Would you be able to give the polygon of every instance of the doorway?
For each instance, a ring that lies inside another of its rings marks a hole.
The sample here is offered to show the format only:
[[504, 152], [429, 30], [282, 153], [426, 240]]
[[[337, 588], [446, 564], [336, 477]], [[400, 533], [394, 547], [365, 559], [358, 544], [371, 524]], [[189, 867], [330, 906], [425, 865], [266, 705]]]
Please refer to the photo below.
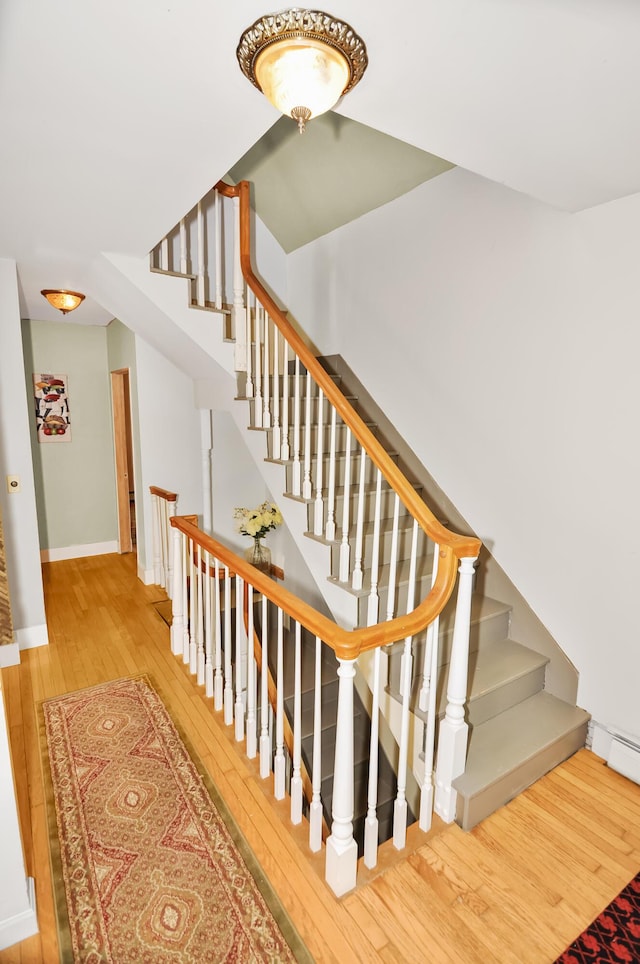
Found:
[[132, 552], [136, 545], [135, 493], [131, 418], [129, 369], [111, 371], [111, 382], [115, 461], [118, 526], [118, 553]]

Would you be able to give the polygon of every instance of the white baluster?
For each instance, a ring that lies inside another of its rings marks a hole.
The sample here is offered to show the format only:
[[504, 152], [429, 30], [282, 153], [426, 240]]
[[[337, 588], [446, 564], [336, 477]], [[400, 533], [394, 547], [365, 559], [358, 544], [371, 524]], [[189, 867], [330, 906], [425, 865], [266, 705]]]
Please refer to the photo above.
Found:
[[296, 825], [302, 822], [302, 789], [301, 766], [301, 628], [300, 623], [296, 621], [295, 628], [294, 696], [293, 745], [293, 767], [290, 790], [291, 800], [291, 822]]
[[183, 650], [182, 648], [183, 663], [187, 664], [189, 660], [190, 636], [189, 624], [190, 604], [190, 597], [189, 593], [190, 587], [190, 572], [189, 549], [190, 540], [185, 538], [183, 545], [183, 551], [185, 556], [182, 568], [183, 578], [183, 609], [184, 615]]
[[277, 629], [277, 645], [276, 702], [276, 749], [274, 761], [274, 797], [279, 800], [285, 797], [285, 767], [284, 744], [284, 703], [283, 690], [284, 682], [283, 659], [283, 610], [278, 606]]
[[378, 584], [379, 576], [379, 558], [381, 513], [381, 485], [382, 477], [381, 472], [378, 468], [376, 476], [375, 504], [371, 570], [371, 587], [368, 599], [368, 608], [367, 621], [369, 626], [374, 625], [378, 622], [379, 606]]
[[195, 553], [195, 548], [193, 540], [189, 538], [189, 569], [190, 577], [189, 620], [189, 649], [188, 658], [189, 670], [191, 674], [195, 674], [197, 669], [197, 577], [194, 557]]
[[268, 664], [268, 603], [267, 596], [262, 596], [262, 629], [261, 640], [262, 644], [261, 667], [261, 720], [260, 743], [260, 776], [264, 779], [269, 776], [271, 769], [271, 743], [269, 733], [269, 717], [268, 678], [269, 673]]
[[223, 695], [224, 711], [224, 723], [230, 726], [233, 722], [233, 693], [232, 670], [232, 645], [231, 618], [231, 578], [229, 569], [225, 564], [224, 569], [224, 691]]
[[289, 345], [283, 336], [283, 374], [282, 372], [283, 384], [282, 419], [281, 444], [280, 458], [284, 461], [288, 461], [290, 457], [289, 432], [289, 381], [290, 377], [289, 368]]
[[188, 266], [187, 245], [186, 218], [182, 218], [180, 222], [180, 273], [184, 275], [189, 274]]
[[344, 483], [343, 487], [344, 493], [343, 497], [342, 518], [342, 536], [340, 549], [339, 568], [339, 581], [347, 583], [349, 576], [350, 554], [349, 534], [350, 518], [350, 473], [351, 451], [351, 430], [346, 426], [346, 445], [345, 460]]
[[201, 307], [205, 305], [206, 298], [205, 261], [204, 220], [201, 200], [197, 205], [197, 239], [198, 259], [197, 282], [197, 304]]
[[214, 689], [213, 676], [213, 640], [212, 595], [211, 558], [209, 551], [205, 550], [204, 558], [205, 568], [204, 584], [205, 590], [205, 695], [210, 698], [213, 696]]
[[245, 309], [246, 321], [246, 361], [245, 365], [246, 369], [245, 395], [248, 399], [254, 397], [254, 386], [252, 368], [252, 318], [249, 300], [249, 293], [250, 289], [246, 286], [246, 305]]
[[169, 256], [168, 237], [165, 237], [161, 243], [161, 266], [163, 271], [169, 271]]
[[266, 311], [263, 312], [264, 368], [263, 405], [262, 428], [271, 428], [270, 397], [270, 328], [270, 320]]
[[394, 618], [395, 610], [396, 582], [398, 543], [399, 513], [400, 500], [396, 492], [394, 503], [392, 535], [391, 552], [388, 590], [386, 619], [390, 620]]
[[152, 507], [152, 535], [153, 557], [154, 584], [159, 586], [162, 585], [161, 551], [160, 520], [160, 498], [152, 493], [151, 497]]
[[363, 585], [363, 571], [362, 567], [363, 553], [363, 538], [364, 514], [366, 459], [366, 451], [361, 446], [357, 514], [355, 552], [355, 563], [352, 578], [352, 588], [357, 591], [361, 590]]
[[255, 662], [254, 647], [254, 621], [253, 598], [253, 588], [252, 584], [247, 584], [248, 604], [248, 628], [247, 651], [247, 711], [246, 734], [246, 754], [249, 759], [255, 759], [257, 751], [256, 702]]
[[[418, 703], [419, 709], [423, 712], [427, 712], [429, 704], [429, 697], [431, 686], [430, 678], [431, 654], [434, 632], [436, 635], [436, 640], [439, 627], [439, 616], [427, 628], [426, 642], [423, 669], [423, 680], [419, 695]], [[439, 546], [434, 543], [434, 556], [432, 570], [431, 588], [433, 589], [437, 579], [439, 560]]]
[[325, 879], [338, 898], [355, 887], [357, 867], [357, 845], [353, 835], [354, 779], [353, 765], [354, 757], [353, 712], [353, 680], [355, 676], [355, 661], [338, 659], [338, 675], [339, 681], [332, 809], [332, 831], [326, 843]]
[[197, 685], [204, 685], [205, 662], [204, 639], [204, 607], [203, 603], [204, 575], [202, 569], [202, 547], [198, 543], [197, 552], [197, 633], [196, 637], [197, 645]]
[[329, 472], [327, 496], [328, 498], [327, 519], [325, 531], [325, 537], [327, 541], [333, 541], [336, 537], [335, 507], [336, 465], [336, 421], [337, 415], [336, 410], [332, 405], [331, 416], [330, 441], [329, 464]]
[[222, 268], [222, 251], [221, 228], [222, 199], [218, 191], [214, 191], [214, 225], [215, 247], [214, 258], [215, 256], [215, 307], [221, 310], [223, 297], [222, 286], [223, 275]]
[[462, 558], [459, 569], [459, 582], [447, 690], [447, 706], [445, 716], [439, 727], [438, 752], [436, 775], [435, 811], [445, 822], [450, 823], [455, 819], [457, 794], [451, 782], [464, 772], [466, 760], [468, 726], [465, 720], [465, 705], [467, 692], [469, 636], [472, 589], [475, 558]]
[[279, 329], [274, 325], [273, 330], [274, 343], [273, 350], [272, 404], [273, 425], [272, 430], [272, 450], [271, 454], [273, 459], [280, 459], [281, 455], [281, 437], [280, 414], [280, 387], [279, 364]]
[[316, 482], [316, 495], [314, 509], [314, 535], [319, 536], [323, 535], [324, 515], [323, 492], [323, 443], [324, 421], [324, 410], [323, 405], [324, 397], [322, 389], [318, 389], [316, 424], [317, 428]]
[[294, 454], [292, 466], [292, 495], [300, 497], [301, 492], [301, 462], [300, 458], [301, 448], [301, 429], [300, 406], [300, 360], [296, 354], [295, 361], [294, 392], [294, 425], [293, 432]]
[[239, 198], [233, 198], [234, 214], [234, 243], [233, 248], [234, 252], [233, 267], [233, 303], [232, 314], [235, 343], [235, 371], [246, 371], [245, 307], [243, 302], [244, 282], [241, 265], [240, 246], [240, 213]]
[[376, 867], [379, 832], [379, 824], [377, 816], [378, 775], [379, 733], [379, 701], [380, 679], [380, 646], [374, 652], [374, 663], [371, 718], [370, 751], [368, 786], [368, 808], [364, 831], [364, 864], [369, 868]]
[[255, 386], [254, 405], [253, 409], [254, 417], [253, 423], [255, 427], [262, 427], [263, 415], [263, 398], [262, 394], [263, 390], [262, 369], [262, 342], [263, 308], [255, 298]]
[[167, 590], [170, 599], [174, 590], [173, 565], [174, 567], [174, 543], [171, 535], [171, 531], [170, 519], [174, 517], [176, 513], [176, 501], [171, 501], [168, 506], [167, 532], [168, 548], [168, 567]]
[[220, 568], [219, 561], [216, 556], [214, 562], [215, 588], [215, 662], [214, 685], [214, 709], [219, 712], [223, 707], [223, 683], [222, 660], [222, 633], [220, 588]]
[[[403, 849], [406, 843], [407, 812], [406, 789], [409, 728], [409, 705], [411, 693], [412, 665], [412, 636], [405, 638], [401, 667], [401, 688], [402, 702], [397, 785], [397, 794], [394, 806], [393, 841], [394, 847], [399, 850]], [[411, 612], [414, 606], [416, 578], [418, 525], [415, 519], [413, 525], [409, 580], [407, 595], [407, 613]]]
[[183, 649], [184, 631], [184, 605], [183, 586], [184, 576], [183, 572], [184, 564], [183, 534], [175, 527], [173, 533], [174, 558], [175, 562], [173, 574], [174, 582], [172, 600], [171, 651], [176, 656], [181, 655]]
[[320, 638], [316, 635], [315, 662], [314, 700], [312, 783], [312, 800], [310, 806], [309, 821], [310, 825], [309, 834], [309, 845], [312, 852], [320, 851], [322, 843], [323, 810], [321, 799], [322, 763], [321, 755], [322, 749], [321, 741], [322, 731], [322, 704], [321, 653], [322, 644]]
[[[431, 828], [434, 796], [433, 773], [435, 738], [437, 683], [439, 648], [439, 617], [436, 617], [427, 630], [423, 679], [419, 702], [420, 708], [427, 712], [427, 720], [425, 730], [424, 755], [424, 774], [421, 792], [419, 823], [420, 829], [426, 832]], [[437, 574], [437, 562], [439, 547], [435, 545], [434, 570]]]
[[235, 581], [235, 639], [236, 643], [235, 660], [236, 693], [235, 708], [235, 739], [239, 742], [244, 739], [244, 709], [242, 684], [243, 644], [244, 621], [243, 614], [243, 591], [244, 583], [240, 576], [236, 574]]
[[312, 497], [311, 468], [311, 377], [308, 371], [306, 377], [305, 421], [304, 460], [304, 471], [302, 487], [302, 498], [309, 501]]

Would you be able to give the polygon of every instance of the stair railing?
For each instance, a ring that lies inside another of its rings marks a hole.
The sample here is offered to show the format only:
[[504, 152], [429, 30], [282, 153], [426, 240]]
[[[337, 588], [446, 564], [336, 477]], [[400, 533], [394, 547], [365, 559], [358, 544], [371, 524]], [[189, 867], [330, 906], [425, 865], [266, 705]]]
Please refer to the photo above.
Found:
[[[215, 309], [224, 303], [232, 265], [232, 326], [236, 344], [236, 369], [245, 373], [245, 397], [250, 400], [252, 426], [266, 430], [270, 457], [286, 465], [289, 493], [310, 505], [310, 532], [336, 546], [339, 556], [337, 581], [367, 600], [361, 620], [366, 626], [348, 632], [322, 617], [294, 597], [273, 599], [277, 606], [335, 650], [339, 665], [339, 723], [346, 726], [353, 700], [354, 661], [365, 652], [373, 652], [374, 729], [377, 725], [378, 701], [381, 687], [379, 646], [404, 639], [399, 779], [394, 821], [394, 844], [401, 849], [406, 831], [406, 771], [409, 748], [409, 706], [413, 668], [412, 641], [417, 634], [427, 631], [420, 706], [429, 711], [420, 825], [428, 830], [432, 808], [447, 822], [455, 818], [456, 794], [451, 782], [464, 771], [467, 741], [465, 710], [472, 575], [480, 544], [476, 538], [452, 533], [440, 523], [339, 387], [316, 359], [252, 270], [249, 183], [242, 182], [234, 188], [220, 182], [212, 192], [214, 200], [206, 210], [223, 211], [223, 201], [232, 205], [232, 215], [215, 215], [215, 244], [205, 232], [207, 221], [201, 203], [196, 211], [198, 277], [176, 270], [176, 238], [182, 239], [182, 227], [160, 243], [151, 255], [152, 268], [186, 274], [197, 287], [197, 306]], [[353, 739], [337, 740], [332, 832], [327, 843], [327, 879], [338, 894], [354, 886], [356, 861], [351, 823], [353, 814]], [[437, 621], [455, 586], [458, 565], [460, 577], [448, 681], [446, 714], [438, 729], [439, 747], [433, 787], [432, 775], [438, 635]], [[371, 867], [377, 850], [376, 788], [371, 774], [364, 861]], [[205, 642], [200, 648], [197, 626], [188, 643], [190, 666], [204, 679], [207, 663]], [[230, 249], [219, 232], [225, 220], [235, 225]], [[226, 720], [233, 715], [227, 681], [223, 701]], [[399, 543], [410, 539], [409, 561], [401, 557]], [[215, 249], [207, 268], [201, 253], [206, 247]], [[180, 267], [189, 265], [180, 239]], [[277, 774], [283, 758], [276, 739]], [[250, 582], [270, 599], [266, 587]], [[390, 561], [382, 565], [384, 543]], [[190, 622], [195, 626], [197, 613], [190, 610]], [[224, 292], [210, 301], [213, 290]], [[237, 566], [228, 558], [227, 567]]]
[[170, 525], [170, 520], [176, 513], [177, 494], [155, 486], [149, 486], [152, 506], [152, 538], [153, 560], [154, 583], [165, 589], [171, 599], [173, 589], [173, 549]]

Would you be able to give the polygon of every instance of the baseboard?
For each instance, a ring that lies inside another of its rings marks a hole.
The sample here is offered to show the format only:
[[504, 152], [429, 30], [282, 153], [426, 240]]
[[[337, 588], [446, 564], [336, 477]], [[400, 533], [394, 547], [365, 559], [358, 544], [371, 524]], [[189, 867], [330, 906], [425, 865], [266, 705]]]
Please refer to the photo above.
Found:
[[36, 911], [36, 903], [34, 878], [27, 878], [27, 895], [29, 907], [20, 913], [0, 922], [0, 950], [4, 950], [38, 933], [38, 925]]
[[24, 650], [48, 645], [49, 641], [47, 625], [43, 624], [23, 628], [15, 630], [15, 635], [16, 641], [20, 650]]
[[17, 641], [0, 646], [0, 668], [16, 665], [20, 663], [19, 647]]
[[636, 783], [640, 783], [640, 737], [624, 732], [617, 731], [597, 723], [593, 723], [591, 730], [591, 750], [606, 761], [608, 765]]
[[78, 545], [41, 550], [41, 559], [42, 563], [59, 561], [96, 555], [102, 555], [118, 552], [118, 543], [115, 541]]
[[137, 572], [139, 580], [145, 585], [155, 585], [155, 574], [153, 569], [145, 569], [139, 562]]

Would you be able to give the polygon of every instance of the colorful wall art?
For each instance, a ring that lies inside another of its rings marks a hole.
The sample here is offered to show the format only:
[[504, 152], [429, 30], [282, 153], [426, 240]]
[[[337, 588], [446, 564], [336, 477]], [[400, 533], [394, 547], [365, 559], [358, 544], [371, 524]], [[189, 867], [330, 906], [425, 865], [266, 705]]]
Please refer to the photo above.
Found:
[[68, 394], [68, 379], [66, 375], [58, 374], [37, 373], [33, 375], [37, 432], [38, 442], [71, 442], [71, 435]]

